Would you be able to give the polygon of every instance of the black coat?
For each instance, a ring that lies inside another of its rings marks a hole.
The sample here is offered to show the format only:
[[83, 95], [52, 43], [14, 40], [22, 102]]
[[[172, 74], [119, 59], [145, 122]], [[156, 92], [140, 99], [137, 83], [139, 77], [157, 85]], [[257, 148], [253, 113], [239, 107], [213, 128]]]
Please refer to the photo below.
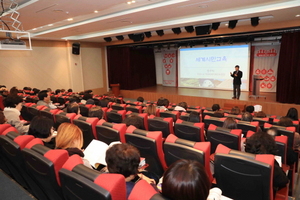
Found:
[[[241, 79], [243, 75], [242, 71], [237, 71], [239, 72], [235, 71], [234, 71], [231, 76], [233, 77], [233, 84], [236, 85], [241, 85]], [[237, 76], [233, 76], [236, 74], [237, 72]]]

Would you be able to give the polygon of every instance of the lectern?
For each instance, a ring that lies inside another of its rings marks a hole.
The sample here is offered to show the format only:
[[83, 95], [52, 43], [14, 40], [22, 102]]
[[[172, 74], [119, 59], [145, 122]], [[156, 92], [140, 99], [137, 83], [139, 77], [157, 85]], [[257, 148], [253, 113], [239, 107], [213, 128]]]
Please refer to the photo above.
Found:
[[112, 92], [116, 98], [117, 97], [120, 95], [120, 84], [110, 84], [111, 90], [112, 88]]
[[262, 78], [258, 75], [253, 75], [252, 86], [252, 95], [249, 96], [249, 98], [252, 97], [256, 98], [254, 99], [261, 97], [265, 98], [266, 100], [266, 96], [262, 96], [258, 94], [260, 94], [260, 81], [265, 79], [263, 78]]

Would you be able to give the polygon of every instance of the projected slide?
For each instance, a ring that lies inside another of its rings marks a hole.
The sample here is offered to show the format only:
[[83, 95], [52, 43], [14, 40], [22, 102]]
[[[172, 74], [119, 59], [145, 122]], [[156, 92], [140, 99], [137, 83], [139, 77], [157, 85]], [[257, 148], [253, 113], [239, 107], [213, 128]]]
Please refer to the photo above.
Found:
[[249, 68], [249, 58], [250, 60], [249, 45], [235, 45], [233, 46], [202, 47], [200, 48], [183, 48], [179, 50], [179, 72], [178, 83], [179, 87], [204, 88], [217, 89], [228, 90], [232, 90], [232, 83], [233, 79], [230, 75], [230, 72], [233, 72], [235, 65], [239, 65], [240, 69], [243, 73], [241, 89], [248, 92], [249, 84], [249, 74], [248, 76]]

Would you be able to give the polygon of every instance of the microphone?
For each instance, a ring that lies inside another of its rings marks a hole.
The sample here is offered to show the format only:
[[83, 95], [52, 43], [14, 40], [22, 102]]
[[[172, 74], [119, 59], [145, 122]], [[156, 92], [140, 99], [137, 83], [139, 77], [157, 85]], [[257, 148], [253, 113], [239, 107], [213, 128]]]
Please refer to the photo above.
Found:
[[207, 200], [220, 200], [222, 196], [222, 194], [221, 196], [222, 192], [221, 189], [220, 189], [216, 187], [211, 189], [210, 188], [209, 194], [207, 198]]

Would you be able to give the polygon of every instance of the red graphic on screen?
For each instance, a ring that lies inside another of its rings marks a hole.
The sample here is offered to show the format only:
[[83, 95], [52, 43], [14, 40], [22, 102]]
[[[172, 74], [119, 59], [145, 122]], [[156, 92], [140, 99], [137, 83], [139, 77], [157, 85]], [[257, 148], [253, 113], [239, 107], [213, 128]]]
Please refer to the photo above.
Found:
[[264, 69], [260, 72], [264, 75], [267, 73], [266, 69]]
[[269, 69], [267, 73], [269, 74], [267, 75], [272, 75], [274, 71], [271, 69]]
[[168, 54], [164, 54], [164, 58], [167, 58], [168, 56]]
[[168, 69], [166, 71], [167, 76], [168, 75], [172, 72]]
[[264, 79], [264, 81], [268, 82], [269, 80], [269, 76], [265, 76]]
[[277, 52], [274, 48], [272, 49], [266, 50], [262, 49], [258, 50], [258, 52], [256, 54], [257, 57], [272, 57], [277, 56]]
[[265, 83], [261, 83], [260, 87], [263, 88], [267, 87], [266, 86], [266, 84]]
[[166, 59], [163, 59], [163, 63], [166, 63]]
[[258, 68], [255, 72], [256, 74], [260, 74], [261, 72]]
[[268, 83], [267, 86], [268, 89], [271, 89], [273, 85], [270, 83]]
[[275, 81], [276, 81], [275, 75], [274, 77], [273, 75], [270, 79], [270, 81], [274, 82]]

